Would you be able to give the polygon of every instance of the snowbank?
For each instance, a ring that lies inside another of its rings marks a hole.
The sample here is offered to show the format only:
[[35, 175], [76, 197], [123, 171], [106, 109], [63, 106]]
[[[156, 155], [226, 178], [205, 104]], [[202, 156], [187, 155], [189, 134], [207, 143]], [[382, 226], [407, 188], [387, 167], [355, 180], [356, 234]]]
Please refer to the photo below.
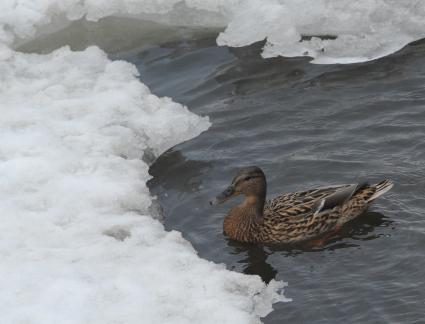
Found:
[[32, 37], [37, 31], [41, 32], [65, 24], [67, 20], [76, 20], [84, 17], [89, 20], [97, 20], [112, 15], [137, 17], [171, 25], [218, 27], [225, 29], [217, 39], [218, 45], [243, 46], [267, 39], [263, 54], [264, 57], [281, 56], [309, 56], [314, 58], [313, 63], [350, 63], [371, 60], [393, 53], [412, 41], [425, 37], [425, 2], [413, 0], [361, 0], [357, 1], [347, 0], [173, 0], [113, 0], [109, 1], [93, 0], [7, 0], [0, 3], [0, 43], [14, 44], [20, 39]]
[[111, 62], [102, 51], [94, 46], [80, 53], [63, 48], [48, 55], [24, 54], [10, 50], [8, 58], [0, 61], [1, 99], [0, 138], [0, 207], [1, 213], [0, 236], [0, 309], [3, 323], [126, 323], [243, 323], [256, 322], [270, 311], [272, 303], [284, 298], [276, 293], [284, 284], [273, 281], [268, 287], [256, 276], [248, 276], [228, 271], [222, 266], [200, 259], [178, 232], [166, 232], [160, 222], [149, 216], [150, 196], [145, 184], [149, 177], [147, 164], [141, 160], [143, 151], [149, 149], [157, 155], [169, 147], [197, 135], [209, 127], [208, 119], [195, 116], [184, 107], [168, 99], [155, 97], [137, 78], [137, 71], [133, 65], [122, 61]]

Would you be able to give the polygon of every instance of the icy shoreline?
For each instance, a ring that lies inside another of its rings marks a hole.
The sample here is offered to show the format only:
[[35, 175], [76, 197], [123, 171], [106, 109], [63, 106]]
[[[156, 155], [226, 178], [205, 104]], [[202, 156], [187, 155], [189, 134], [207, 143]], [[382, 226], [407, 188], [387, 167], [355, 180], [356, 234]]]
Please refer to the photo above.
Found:
[[2, 233], [0, 244], [2, 271], [0, 298], [6, 323], [55, 323], [59, 321], [66, 323], [136, 323], [144, 322], [177, 323], [199, 322], [208, 323], [238, 323], [255, 322], [271, 310], [271, 303], [285, 299], [276, 293], [284, 284], [274, 281], [267, 287], [259, 277], [233, 273], [222, 266], [200, 259], [190, 245], [176, 232], [166, 232], [160, 222], [149, 216], [150, 195], [145, 183], [149, 179], [148, 165], [141, 160], [142, 152], [148, 148], [158, 155], [169, 147], [197, 135], [209, 126], [208, 119], [195, 116], [184, 107], [166, 98], [157, 98], [138, 80], [136, 67], [122, 61], [110, 61], [102, 51], [94, 46], [80, 52], [73, 52], [65, 47], [47, 55], [12, 53], [9, 58], [0, 62], [2, 108], [0, 150]]
[[[2, 269], [0, 301], [4, 320], [9, 323], [190, 323], [256, 323], [271, 311], [273, 302], [286, 300], [281, 293], [284, 283], [273, 281], [267, 286], [256, 276], [249, 276], [229, 271], [225, 267], [199, 258], [189, 243], [177, 231], [166, 232], [161, 223], [150, 215], [151, 197], [145, 183], [149, 179], [148, 166], [142, 159], [143, 151], [148, 150], [157, 156], [170, 147], [195, 136], [209, 127], [209, 119], [198, 117], [170, 99], [156, 97], [139, 81], [136, 68], [128, 62], [109, 60], [104, 52], [95, 46], [76, 53], [65, 47], [45, 55], [18, 53], [13, 48], [14, 38], [29, 39], [37, 33], [21, 20], [33, 17], [27, 8], [12, 8], [23, 12], [4, 10], [0, 22], [8, 24], [1, 34], [0, 53], [1, 103], [0, 136], [0, 205], [2, 212], [0, 251]], [[40, 24], [47, 24], [56, 12], [45, 13], [37, 18]], [[64, 3], [58, 2], [48, 10]]]

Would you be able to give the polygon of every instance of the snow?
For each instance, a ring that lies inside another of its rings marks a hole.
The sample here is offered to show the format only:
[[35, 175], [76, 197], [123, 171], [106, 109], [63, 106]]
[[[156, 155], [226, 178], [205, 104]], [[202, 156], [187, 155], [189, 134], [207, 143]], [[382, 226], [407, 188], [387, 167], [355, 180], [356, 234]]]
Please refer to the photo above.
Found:
[[0, 62], [1, 97], [0, 140], [0, 205], [1, 215], [0, 262], [1, 266], [0, 287], [0, 307], [3, 323], [191, 323], [241, 323], [258, 322], [260, 317], [271, 311], [271, 304], [285, 298], [277, 293], [284, 283], [274, 281], [267, 287], [258, 276], [248, 276], [226, 270], [224, 266], [200, 259], [190, 244], [176, 231], [166, 232], [161, 223], [150, 215], [151, 197], [145, 183], [149, 179], [148, 166], [141, 157], [147, 148], [157, 156], [171, 146], [195, 136], [209, 127], [208, 118], [200, 118], [170, 99], [156, 97], [138, 80], [136, 67], [126, 62], [109, 60], [104, 52], [94, 46], [76, 53], [65, 47], [47, 55], [25, 54], [10, 50], [8, 57]]
[[[225, 29], [217, 38], [217, 44], [237, 47], [251, 44], [255, 42], [266, 40], [263, 57], [284, 56], [308, 56], [313, 58], [313, 63], [351, 63], [372, 60], [393, 53], [409, 43], [425, 37], [425, 2], [414, 0], [357, 0], [199, 0], [107, 0], [5, 0], [0, 3], [0, 43], [17, 44], [22, 39], [28, 39], [38, 33], [60, 28], [70, 20], [84, 19], [95, 21], [108, 16], [130, 16], [170, 25], [212, 27]], [[323, 38], [314, 36], [333, 36]]]
[[[389, 0], [362, 0], [358, 1], [344, 0], [275, 0], [264, 1], [248, 0], [236, 10], [232, 19], [223, 33], [218, 36], [218, 45], [241, 46], [248, 45], [256, 41], [267, 39], [263, 52], [263, 57], [284, 56], [309, 56], [314, 58], [313, 63], [352, 63], [372, 60], [393, 53], [412, 41], [425, 37], [425, 2], [410, 0], [405, 1]], [[317, 37], [302, 40], [302, 36], [333, 36], [334, 39], [324, 39]]]

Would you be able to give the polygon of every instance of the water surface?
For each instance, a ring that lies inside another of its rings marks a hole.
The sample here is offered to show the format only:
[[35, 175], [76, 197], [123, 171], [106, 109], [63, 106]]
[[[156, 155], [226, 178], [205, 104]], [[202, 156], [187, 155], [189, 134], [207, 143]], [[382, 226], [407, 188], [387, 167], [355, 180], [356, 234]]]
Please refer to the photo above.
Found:
[[[264, 319], [265, 323], [412, 323], [423, 323], [425, 302], [425, 216], [425, 127], [425, 44], [420, 42], [408, 46], [400, 52], [376, 61], [352, 65], [311, 65], [306, 58], [283, 58], [261, 59], [261, 44], [238, 49], [215, 46], [214, 35], [132, 50], [115, 56], [135, 63], [141, 72], [141, 78], [158, 96], [170, 96], [197, 114], [210, 116], [212, 127], [195, 139], [179, 145], [164, 154], [152, 165], [150, 187], [163, 208], [166, 229], [181, 231], [204, 259], [225, 263], [229, 269], [250, 274], [259, 274], [266, 282], [273, 278], [290, 283], [284, 294], [294, 302], [277, 304], [274, 311]], [[324, 247], [311, 250], [293, 250], [237, 243], [226, 238], [222, 232], [223, 217], [237, 199], [216, 207], [209, 206], [208, 201], [228, 185], [237, 169], [248, 165], [259, 165], [267, 175], [269, 197], [285, 192], [320, 186], [366, 180], [370, 182], [391, 178], [396, 184], [393, 190], [377, 201], [369, 212], [345, 227], [341, 236]]]

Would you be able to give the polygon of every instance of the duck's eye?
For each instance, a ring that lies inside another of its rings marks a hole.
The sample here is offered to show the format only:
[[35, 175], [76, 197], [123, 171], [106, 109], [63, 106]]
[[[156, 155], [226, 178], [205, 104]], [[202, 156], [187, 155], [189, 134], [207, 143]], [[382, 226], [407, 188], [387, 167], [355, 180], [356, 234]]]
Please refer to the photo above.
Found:
[[247, 181], [251, 179], [250, 175], [249, 177], [248, 175], [247, 178], [246, 176], [244, 180]]

